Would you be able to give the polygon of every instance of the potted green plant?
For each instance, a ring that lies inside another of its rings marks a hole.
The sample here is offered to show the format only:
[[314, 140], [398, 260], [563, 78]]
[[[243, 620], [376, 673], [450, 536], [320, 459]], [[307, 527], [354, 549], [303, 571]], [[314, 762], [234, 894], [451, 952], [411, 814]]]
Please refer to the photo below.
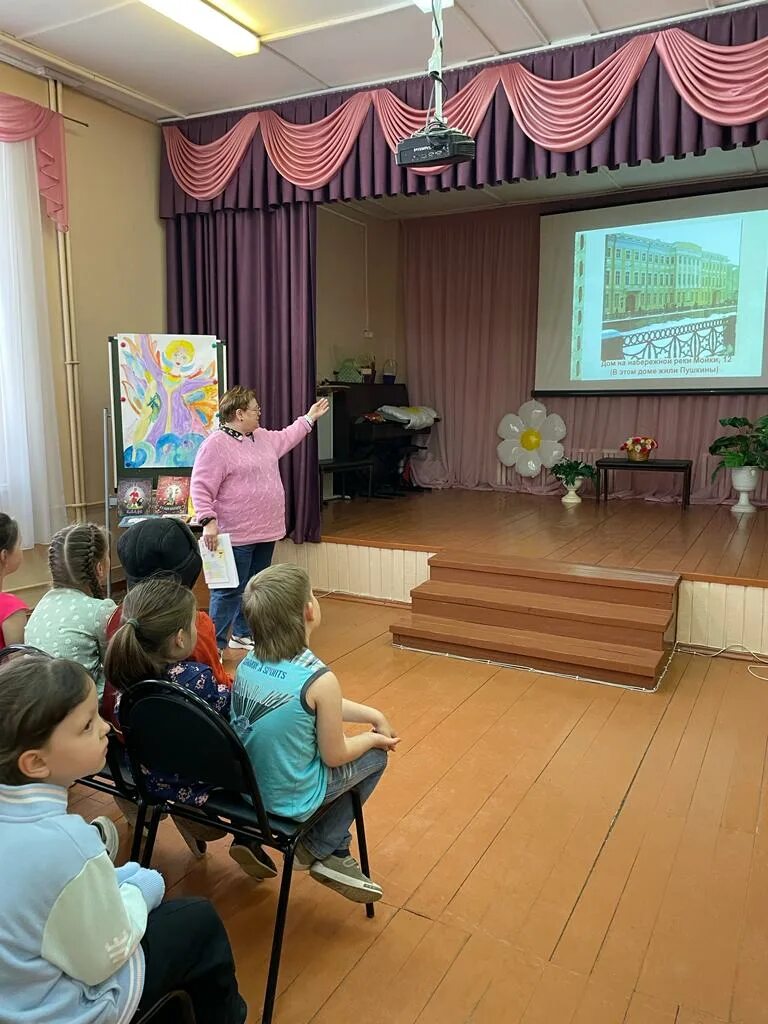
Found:
[[737, 513], [750, 513], [755, 511], [749, 497], [757, 486], [760, 471], [768, 467], [768, 415], [752, 421], [745, 417], [729, 417], [718, 420], [721, 426], [734, 428], [735, 432], [716, 438], [709, 447], [710, 454], [721, 457], [712, 475], [713, 480], [722, 468], [730, 468], [733, 488], [739, 493], [739, 500], [732, 510]]
[[577, 493], [584, 479], [594, 479], [596, 474], [594, 466], [576, 459], [563, 459], [551, 469], [551, 473], [562, 482], [566, 489], [566, 493], [561, 500], [564, 505], [574, 505], [580, 503], [581, 499]]

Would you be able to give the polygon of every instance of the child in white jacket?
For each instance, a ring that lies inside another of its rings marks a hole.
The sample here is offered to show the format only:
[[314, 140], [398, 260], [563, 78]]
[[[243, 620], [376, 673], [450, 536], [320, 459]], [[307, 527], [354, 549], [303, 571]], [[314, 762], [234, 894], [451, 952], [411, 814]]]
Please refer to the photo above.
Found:
[[160, 873], [129, 863], [115, 870], [96, 830], [77, 815], [67, 813], [67, 789], [78, 778], [103, 768], [109, 727], [99, 716], [96, 686], [84, 669], [76, 662], [23, 656], [0, 669], [0, 897], [0, 1024], [127, 1024], [170, 991], [183, 988], [191, 997], [199, 1020], [211, 1024], [243, 1024], [247, 1010], [238, 992], [228, 937], [213, 907], [205, 900], [176, 900], [163, 904], [164, 884]]

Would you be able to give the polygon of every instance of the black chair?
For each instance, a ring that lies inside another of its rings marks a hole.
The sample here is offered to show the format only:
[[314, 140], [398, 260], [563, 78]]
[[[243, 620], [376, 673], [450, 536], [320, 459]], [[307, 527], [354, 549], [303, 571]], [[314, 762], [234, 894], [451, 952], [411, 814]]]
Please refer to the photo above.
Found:
[[159, 1001], [134, 1024], [197, 1024], [191, 1000], [187, 993], [179, 990], [169, 994]]
[[[130, 687], [121, 698], [121, 722], [133, 773], [142, 800], [136, 831], [141, 836], [145, 805], [193, 822], [217, 826], [238, 839], [254, 841], [279, 851], [284, 858], [261, 1024], [270, 1024], [273, 1014], [296, 848], [299, 842], [334, 804], [324, 805], [305, 822], [271, 818], [285, 828], [273, 826], [264, 807], [250, 760], [242, 743], [228, 723], [200, 698], [176, 684], [165, 681], [147, 680]], [[147, 789], [143, 768], [162, 775], [176, 774], [211, 787], [212, 791], [203, 807], [173, 802], [162, 802]], [[357, 790], [351, 790], [361, 865], [366, 876], [370, 874], [361, 799]], [[156, 813], [151, 818], [141, 864], [149, 867], [160, 815]], [[374, 917], [373, 903], [366, 905], [367, 917]]]

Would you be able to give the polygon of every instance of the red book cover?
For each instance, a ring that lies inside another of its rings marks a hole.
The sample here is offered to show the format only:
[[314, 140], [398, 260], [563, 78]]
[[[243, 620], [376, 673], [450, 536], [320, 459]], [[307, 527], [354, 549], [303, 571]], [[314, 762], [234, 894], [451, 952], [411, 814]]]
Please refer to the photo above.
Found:
[[155, 510], [157, 515], [172, 515], [187, 518], [190, 487], [190, 478], [186, 476], [159, 476], [155, 504]]

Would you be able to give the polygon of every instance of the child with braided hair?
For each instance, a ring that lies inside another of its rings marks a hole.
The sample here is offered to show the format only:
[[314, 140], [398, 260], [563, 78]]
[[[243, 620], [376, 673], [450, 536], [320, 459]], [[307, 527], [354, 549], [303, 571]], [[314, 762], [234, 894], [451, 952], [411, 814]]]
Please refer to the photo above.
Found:
[[103, 662], [107, 644], [107, 625], [116, 608], [116, 603], [103, 595], [110, 567], [108, 536], [101, 527], [92, 523], [80, 523], [65, 527], [54, 536], [49, 549], [49, 567], [53, 587], [38, 603], [28, 621], [24, 636], [25, 642], [53, 656], [74, 660], [83, 666], [96, 683], [99, 700], [104, 690]]

